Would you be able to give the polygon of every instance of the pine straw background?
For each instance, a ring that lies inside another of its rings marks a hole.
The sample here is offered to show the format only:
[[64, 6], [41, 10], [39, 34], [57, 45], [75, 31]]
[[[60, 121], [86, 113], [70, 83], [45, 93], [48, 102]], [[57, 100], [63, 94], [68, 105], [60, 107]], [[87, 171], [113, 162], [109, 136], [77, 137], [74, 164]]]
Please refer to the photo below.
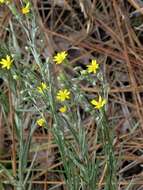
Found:
[[[129, 188], [132, 190], [142, 190], [143, 188], [143, 137], [143, 48], [143, 0], [33, 0], [35, 12], [38, 14], [37, 19], [39, 26], [39, 34], [37, 34], [37, 45], [42, 42], [43, 48], [39, 45], [42, 57], [52, 56], [57, 51], [65, 50], [69, 52], [69, 57], [73, 66], [79, 65], [84, 69], [87, 62], [93, 58], [97, 58], [98, 62], [103, 65], [104, 72], [109, 85], [109, 109], [108, 114], [110, 121], [115, 127], [115, 137], [114, 141], [115, 153], [118, 160], [118, 190], [124, 190], [133, 178], [133, 186]], [[40, 147], [37, 160], [38, 169], [33, 170], [33, 189], [40, 189], [44, 190], [52, 188], [55, 189], [66, 189], [63, 183], [63, 176], [56, 173], [51, 173], [51, 170], [58, 169], [63, 165], [58, 161], [59, 154], [56, 145], [51, 145], [52, 136], [42, 129], [38, 128], [33, 138], [33, 144]], [[0, 150], [4, 150], [5, 153], [0, 155], [0, 162], [11, 166], [11, 156], [13, 151], [13, 147], [17, 145], [16, 138], [12, 139], [12, 133], [8, 125], [5, 129], [2, 124], [3, 117], [0, 113]], [[8, 25], [10, 19], [13, 22], [17, 36], [21, 45], [21, 50], [26, 56], [25, 45], [25, 39], [20, 28], [13, 18], [8, 9], [3, 7], [0, 12], [0, 37], [2, 42], [6, 42], [9, 34], [5, 29]], [[92, 142], [95, 137], [95, 123], [87, 116], [83, 115], [83, 119], [87, 130], [88, 137], [92, 153]], [[85, 92], [92, 94], [96, 93], [99, 89], [88, 86], [85, 83], [82, 87]], [[99, 190], [102, 187], [105, 171], [102, 171], [101, 179], [99, 182]], [[19, 1], [15, 1], [18, 7], [20, 6]], [[27, 113], [26, 118], [28, 124], [28, 115]], [[1, 86], [4, 86], [1, 80]], [[105, 160], [102, 157], [100, 161]], [[97, 149], [101, 147], [101, 144]]]

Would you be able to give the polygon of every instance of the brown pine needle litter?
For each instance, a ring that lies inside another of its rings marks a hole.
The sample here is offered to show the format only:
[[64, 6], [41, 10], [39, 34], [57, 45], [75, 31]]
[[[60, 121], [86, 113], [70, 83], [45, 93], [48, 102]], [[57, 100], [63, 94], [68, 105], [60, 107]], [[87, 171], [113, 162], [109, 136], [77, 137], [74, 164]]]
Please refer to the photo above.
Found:
[[104, 190], [143, 190], [143, 46], [143, 0], [137, 0], [67, 0], [0, 0], [0, 190]]

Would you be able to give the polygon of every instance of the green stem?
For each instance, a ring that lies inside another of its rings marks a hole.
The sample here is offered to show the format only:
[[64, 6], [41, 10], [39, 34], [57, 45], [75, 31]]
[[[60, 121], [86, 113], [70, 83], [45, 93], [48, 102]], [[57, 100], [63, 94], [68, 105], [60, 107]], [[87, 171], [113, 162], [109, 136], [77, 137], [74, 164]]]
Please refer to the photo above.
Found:
[[101, 122], [102, 138], [103, 143], [104, 147], [105, 156], [107, 159], [107, 169], [106, 173], [107, 171], [106, 184], [106, 188], [104, 189], [109, 190], [116, 190], [116, 184], [115, 165], [116, 159], [114, 154], [113, 141], [113, 135], [110, 127], [109, 124], [105, 111], [102, 108], [101, 113], [100, 111], [102, 117]]

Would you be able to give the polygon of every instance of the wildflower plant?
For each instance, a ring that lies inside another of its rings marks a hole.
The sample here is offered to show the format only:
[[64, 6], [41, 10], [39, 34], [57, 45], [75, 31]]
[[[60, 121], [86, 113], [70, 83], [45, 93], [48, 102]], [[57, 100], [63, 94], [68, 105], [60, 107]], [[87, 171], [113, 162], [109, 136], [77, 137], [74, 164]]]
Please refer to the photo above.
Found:
[[[67, 189], [72, 190], [87, 190], [98, 190], [98, 182], [101, 174], [100, 170], [106, 167], [105, 184], [105, 190], [116, 190], [116, 161], [112, 144], [113, 140], [113, 134], [109, 124], [106, 112], [108, 101], [108, 93], [107, 88], [104, 88], [105, 82], [101, 68], [97, 60], [93, 59], [89, 65], [87, 62], [87, 69], [78, 73], [74, 68], [73, 71], [77, 74], [72, 78], [63, 69], [61, 74], [57, 76], [53, 75], [54, 66], [62, 67], [62, 64], [66, 63], [65, 67], [69, 65], [68, 56], [68, 51], [63, 51], [58, 53], [53, 57], [42, 60], [36, 44], [37, 25], [34, 13], [27, 17], [29, 12], [32, 12], [32, 6], [28, 0], [24, 5], [21, 12], [18, 12], [14, 3], [7, 4], [17, 21], [20, 25], [22, 30], [25, 34], [27, 41], [28, 53], [32, 55], [32, 67], [29, 63], [24, 65], [25, 60], [22, 60], [20, 52], [20, 47], [11, 23], [10, 29], [12, 33], [13, 45], [15, 54], [13, 59], [8, 53], [0, 59], [0, 69], [5, 69], [6, 72], [11, 71], [4, 78], [7, 82], [9, 96], [7, 100], [10, 107], [10, 110], [5, 109], [4, 101], [0, 101], [5, 117], [10, 112], [11, 116], [11, 123], [13, 138], [12, 143], [13, 147], [12, 160], [12, 174], [4, 165], [0, 164], [0, 176], [3, 172], [8, 180], [4, 180], [4, 183], [9, 183], [16, 188], [16, 190], [28, 190], [32, 189], [32, 172], [39, 149], [35, 149], [34, 155], [28, 167], [28, 159], [31, 148], [33, 135], [38, 126], [47, 128], [47, 133], [51, 133], [53, 137], [53, 143], [55, 143], [58, 148], [61, 157], [59, 158], [63, 165], [59, 173], [62, 173]], [[97, 129], [92, 144], [92, 154], [90, 148], [90, 143], [87, 135], [88, 131], [84, 125], [82, 111], [94, 120]], [[85, 91], [80, 82], [84, 80], [94, 86], [98, 83], [98, 93], [91, 97]], [[98, 143], [102, 144], [102, 148], [101, 155], [98, 155], [97, 148], [96, 149]], [[100, 160], [99, 156], [105, 156], [105, 161], [104, 166], [100, 166]], [[47, 125], [48, 121], [46, 117], [47, 116], [52, 120], [50, 129]], [[18, 140], [18, 151], [16, 148], [15, 141], [16, 137]], [[24, 132], [28, 129], [28, 134], [26, 138]], [[26, 115], [27, 117], [25, 122], [23, 116]], [[12, 67], [15, 62], [16, 67]]]

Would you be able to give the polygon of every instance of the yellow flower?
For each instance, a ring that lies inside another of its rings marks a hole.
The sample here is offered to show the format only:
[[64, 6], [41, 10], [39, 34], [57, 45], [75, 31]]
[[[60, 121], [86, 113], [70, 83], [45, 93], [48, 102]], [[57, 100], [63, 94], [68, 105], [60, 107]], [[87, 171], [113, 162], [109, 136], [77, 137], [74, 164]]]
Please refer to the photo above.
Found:
[[47, 87], [46, 83], [42, 82], [40, 86], [37, 87], [38, 92], [42, 94], [43, 94], [44, 91]]
[[0, 4], [6, 3], [10, 3], [12, 1], [10, 0], [0, 0]]
[[7, 3], [11, 2], [9, 1], [11, 0], [0, 0], [0, 4]]
[[30, 11], [30, 3], [28, 1], [26, 5], [24, 6], [26, 7], [23, 7], [21, 11], [22, 11], [22, 14], [28, 14]]
[[0, 0], [1, 5], [3, 3], [5, 3], [5, 0]]
[[87, 65], [87, 66], [88, 73], [94, 73], [95, 74], [96, 73], [98, 68], [99, 68], [99, 63], [98, 65], [96, 60], [92, 60], [91, 64]]
[[56, 64], [60, 64], [66, 59], [67, 55], [68, 55], [66, 51], [62, 51], [62, 52], [57, 53], [54, 57], [53, 59]]
[[68, 89], [62, 89], [64, 90], [59, 90], [56, 97], [57, 99], [58, 100], [62, 102], [66, 100], [66, 99], [70, 99], [70, 91], [66, 90]]
[[65, 113], [67, 111], [67, 107], [66, 106], [62, 106], [59, 110], [61, 113]]
[[46, 122], [44, 118], [41, 118], [36, 121], [37, 125], [40, 125], [38, 126], [43, 127], [44, 126]]
[[9, 70], [10, 69], [12, 65], [13, 59], [10, 59], [12, 58], [8, 55], [6, 55], [6, 58], [2, 58], [0, 62], [0, 63], [2, 66], [2, 68], [5, 68]]
[[91, 102], [91, 104], [95, 106], [96, 109], [99, 109], [103, 107], [106, 103], [107, 102], [106, 99], [102, 99], [101, 95], [100, 97], [99, 95], [99, 100], [97, 102], [94, 98]]

